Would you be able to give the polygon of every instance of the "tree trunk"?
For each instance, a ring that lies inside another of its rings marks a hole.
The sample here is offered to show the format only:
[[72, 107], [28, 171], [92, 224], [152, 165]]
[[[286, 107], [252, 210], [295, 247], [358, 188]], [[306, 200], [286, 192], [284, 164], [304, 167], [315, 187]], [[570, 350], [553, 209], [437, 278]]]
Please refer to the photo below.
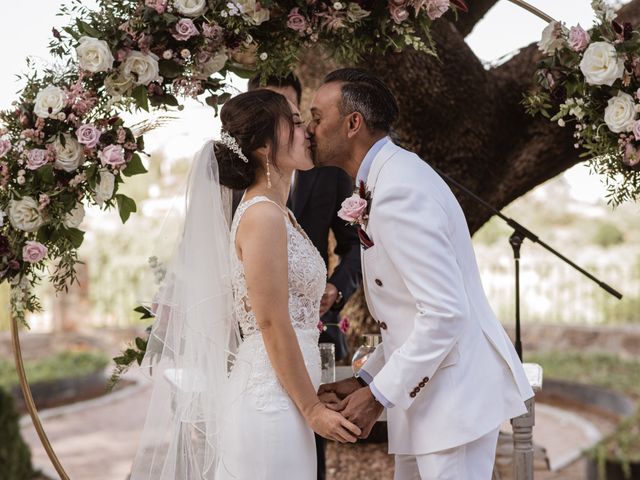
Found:
[[[528, 116], [520, 102], [533, 83], [533, 77], [540, 55], [535, 44], [526, 47], [504, 64], [487, 71], [463, 39], [497, 0], [477, 0], [469, 3], [470, 13], [461, 15], [457, 23], [451, 19], [441, 19], [435, 23], [432, 32], [437, 45], [438, 58], [410, 50], [366, 58], [363, 64], [387, 82], [398, 99], [401, 115], [395, 127], [399, 143], [419, 154], [422, 158], [500, 209], [537, 186], [579, 162], [579, 151], [573, 147], [572, 129], [560, 127], [543, 118]], [[472, 234], [478, 230], [492, 215], [488, 210], [454, 189], [465, 213]], [[311, 88], [317, 87], [322, 75], [335, 66], [318, 64], [318, 52], [312, 52], [303, 62], [300, 71], [304, 84]], [[635, 24], [640, 18], [640, 0], [634, 0], [619, 10], [620, 17]]]
[[[390, 86], [399, 103], [401, 115], [394, 128], [401, 144], [419, 155], [425, 160], [500, 209], [537, 186], [579, 162], [579, 151], [573, 147], [572, 129], [560, 127], [541, 117], [532, 117], [526, 114], [521, 103], [523, 96], [533, 85], [533, 76], [541, 56], [535, 43], [526, 47], [504, 64], [487, 71], [464, 41], [465, 37], [498, 0], [475, 0], [469, 3], [470, 13], [461, 15], [458, 21], [442, 19], [434, 23], [432, 34], [437, 45], [438, 58], [408, 50], [402, 53], [366, 58], [362, 65], [378, 74]], [[380, 330], [367, 310], [363, 294], [361, 289], [350, 299], [342, 312], [350, 318], [349, 346], [352, 354], [361, 343], [361, 334]], [[303, 104], [307, 104], [312, 92], [320, 84], [322, 76], [338, 66], [330, 61], [321, 62], [319, 52], [313, 50], [302, 60], [299, 72], [306, 89], [303, 96]], [[488, 210], [460, 192], [453, 189], [464, 211], [472, 235], [493, 215]], [[640, 19], [640, 0], [633, 0], [618, 11], [620, 18], [636, 25]]]

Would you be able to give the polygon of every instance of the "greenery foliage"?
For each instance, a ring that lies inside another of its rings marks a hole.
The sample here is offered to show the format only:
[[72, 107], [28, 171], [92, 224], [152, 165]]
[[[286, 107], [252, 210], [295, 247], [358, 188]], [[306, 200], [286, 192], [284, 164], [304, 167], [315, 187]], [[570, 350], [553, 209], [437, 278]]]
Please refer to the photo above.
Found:
[[[108, 357], [101, 353], [93, 352], [85, 352], [65, 351], [52, 357], [25, 362], [25, 370], [30, 384], [34, 384], [40, 382], [58, 380], [68, 378], [80, 377], [104, 369], [109, 362]], [[14, 362], [7, 360], [0, 360], [0, 388], [10, 389], [18, 385], [18, 377], [16, 372]]]
[[463, 0], [406, 2], [261, 1], [249, 0], [97, 0], [94, 10], [80, 0], [70, 0], [59, 13], [72, 21], [60, 31], [54, 29], [50, 49], [57, 63], [40, 72], [30, 67], [22, 93], [9, 110], [0, 113], [0, 208], [10, 220], [0, 225], [0, 281], [9, 281], [12, 286], [11, 302], [14, 315], [23, 321], [25, 314], [42, 308], [33, 290], [50, 263], [50, 280], [57, 290], [66, 290], [76, 279], [77, 251], [84, 239], [84, 232], [78, 228], [84, 214], [84, 204], [95, 204], [103, 208], [117, 207], [123, 223], [138, 209], [134, 200], [119, 190], [125, 178], [147, 172], [140, 156], [145, 155], [143, 134], [154, 126], [154, 122], [127, 126], [121, 116], [123, 111], [180, 108], [180, 98], [206, 95], [205, 102], [216, 109], [231, 96], [225, 89], [225, 77], [230, 72], [243, 76], [285, 74], [291, 71], [300, 51], [316, 43], [341, 61], [352, 62], [368, 54], [411, 48], [435, 55], [429, 33], [431, 23], [451, 8], [467, 10]]
[[592, 239], [594, 243], [602, 247], [608, 247], [620, 244], [624, 242], [624, 233], [614, 224], [606, 222], [602, 224], [598, 225]]
[[[595, 26], [587, 33], [578, 25], [569, 29], [560, 22], [551, 22], [544, 33], [538, 47], [547, 55], [540, 63], [535, 76], [536, 87], [525, 97], [523, 102], [528, 112], [533, 115], [539, 114], [560, 125], [574, 127], [575, 147], [582, 150], [580, 156], [587, 159], [593, 172], [602, 175], [608, 190], [608, 200], [614, 205], [640, 197], [640, 124], [635, 126], [636, 119], [637, 91], [640, 86], [640, 33], [630, 23], [617, 23], [615, 13], [605, 0], [591, 0], [597, 18]], [[599, 57], [601, 70], [596, 72]], [[614, 110], [627, 107], [629, 111]]]
[[33, 477], [35, 473], [32, 466], [30, 449], [21, 436], [18, 420], [18, 415], [16, 411], [12, 397], [2, 388], [0, 388], [0, 480], [27, 480]]
[[[543, 367], [545, 377], [562, 379], [600, 386], [624, 393], [640, 401], [640, 359], [623, 359], [615, 355], [607, 353], [588, 353], [573, 351], [575, 352], [547, 352], [527, 355], [525, 361], [539, 363]], [[630, 479], [630, 462], [640, 462], [640, 407], [635, 415], [623, 420], [614, 433], [606, 438], [586, 453], [589, 457], [597, 459], [601, 478], [605, 479], [604, 466], [606, 461], [610, 460], [621, 463], [623, 471], [628, 474]]]

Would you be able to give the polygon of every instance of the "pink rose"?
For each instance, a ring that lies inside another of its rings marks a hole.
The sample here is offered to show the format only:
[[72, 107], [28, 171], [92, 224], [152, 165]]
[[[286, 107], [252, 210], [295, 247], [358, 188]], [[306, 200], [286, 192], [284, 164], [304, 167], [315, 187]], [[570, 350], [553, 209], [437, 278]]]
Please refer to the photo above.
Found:
[[218, 39], [222, 37], [223, 31], [221, 27], [215, 23], [213, 24], [206, 23], [202, 25], [203, 35], [208, 38], [214, 39]]
[[640, 164], [640, 153], [632, 143], [628, 143], [625, 148], [624, 156], [622, 162], [624, 164], [630, 167], [634, 167]]
[[167, 5], [167, 0], [145, 0], [145, 4], [147, 7], [155, 9], [158, 14], [162, 14], [165, 12]]
[[389, 5], [389, 9], [392, 20], [397, 24], [399, 24], [403, 22], [409, 18], [409, 11], [402, 5], [398, 5], [394, 3]]
[[36, 263], [42, 260], [47, 254], [47, 248], [42, 244], [38, 242], [34, 241], [27, 241], [23, 248], [22, 255], [24, 261], [31, 263]]
[[338, 216], [342, 219], [349, 222], [357, 222], [361, 220], [361, 218], [367, 207], [367, 201], [359, 196], [358, 194], [353, 194], [352, 196], [344, 200], [338, 213]]
[[27, 157], [26, 168], [30, 170], [35, 170], [41, 167], [47, 163], [47, 151], [44, 149], [33, 149], [28, 152]]
[[426, 6], [426, 10], [428, 17], [432, 20], [439, 18], [449, 9], [450, 5], [449, 0], [428, 0]]
[[308, 25], [306, 18], [301, 14], [299, 12], [299, 8], [297, 7], [291, 10], [288, 16], [287, 27], [302, 34], [306, 29]]
[[119, 167], [125, 163], [124, 150], [123, 146], [117, 145], [109, 145], [101, 151], [98, 155], [103, 165], [109, 165], [115, 167]]
[[632, 131], [635, 137], [636, 141], [640, 141], [640, 120], [636, 120], [633, 124], [632, 129]]
[[183, 18], [176, 23], [174, 32], [172, 35], [175, 39], [181, 41], [185, 41], [194, 36], [198, 36], [199, 32], [191, 19]]
[[347, 318], [346, 316], [342, 318], [339, 323], [338, 326], [341, 332], [346, 333], [349, 329], [350, 325], [348, 317]]
[[12, 146], [11, 142], [9, 140], [3, 139], [5, 140], [0, 140], [0, 158], [4, 158], [9, 151], [11, 150]]
[[79, 143], [84, 145], [89, 148], [94, 148], [98, 144], [101, 134], [101, 130], [93, 125], [89, 124], [82, 124], [76, 131], [76, 135]]
[[588, 46], [590, 39], [590, 35], [579, 24], [576, 26], [571, 28], [569, 34], [569, 38], [568, 43], [571, 49], [577, 52], [583, 51]]

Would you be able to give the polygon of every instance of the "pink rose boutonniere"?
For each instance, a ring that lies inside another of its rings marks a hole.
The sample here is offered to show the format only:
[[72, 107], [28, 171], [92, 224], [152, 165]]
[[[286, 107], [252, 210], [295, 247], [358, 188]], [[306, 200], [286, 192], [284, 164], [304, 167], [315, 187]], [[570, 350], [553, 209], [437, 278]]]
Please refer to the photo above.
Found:
[[370, 210], [371, 196], [363, 181], [361, 181], [359, 187], [352, 196], [344, 200], [338, 213], [338, 216], [352, 225], [366, 226]]
[[357, 227], [358, 236], [361, 244], [365, 250], [373, 246], [373, 242], [362, 228], [367, 225], [371, 206], [371, 193], [366, 188], [365, 182], [361, 181], [358, 187], [352, 196], [344, 200], [337, 215], [342, 219]]

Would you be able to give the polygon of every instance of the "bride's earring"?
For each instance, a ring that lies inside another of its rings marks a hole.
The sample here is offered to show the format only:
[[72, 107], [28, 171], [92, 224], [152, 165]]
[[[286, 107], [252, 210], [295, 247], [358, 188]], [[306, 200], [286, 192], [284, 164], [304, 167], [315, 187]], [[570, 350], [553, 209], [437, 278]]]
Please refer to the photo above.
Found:
[[267, 186], [269, 189], [272, 188], [271, 180], [270, 165], [269, 158], [267, 155], [266, 160], [266, 168], [267, 182]]

